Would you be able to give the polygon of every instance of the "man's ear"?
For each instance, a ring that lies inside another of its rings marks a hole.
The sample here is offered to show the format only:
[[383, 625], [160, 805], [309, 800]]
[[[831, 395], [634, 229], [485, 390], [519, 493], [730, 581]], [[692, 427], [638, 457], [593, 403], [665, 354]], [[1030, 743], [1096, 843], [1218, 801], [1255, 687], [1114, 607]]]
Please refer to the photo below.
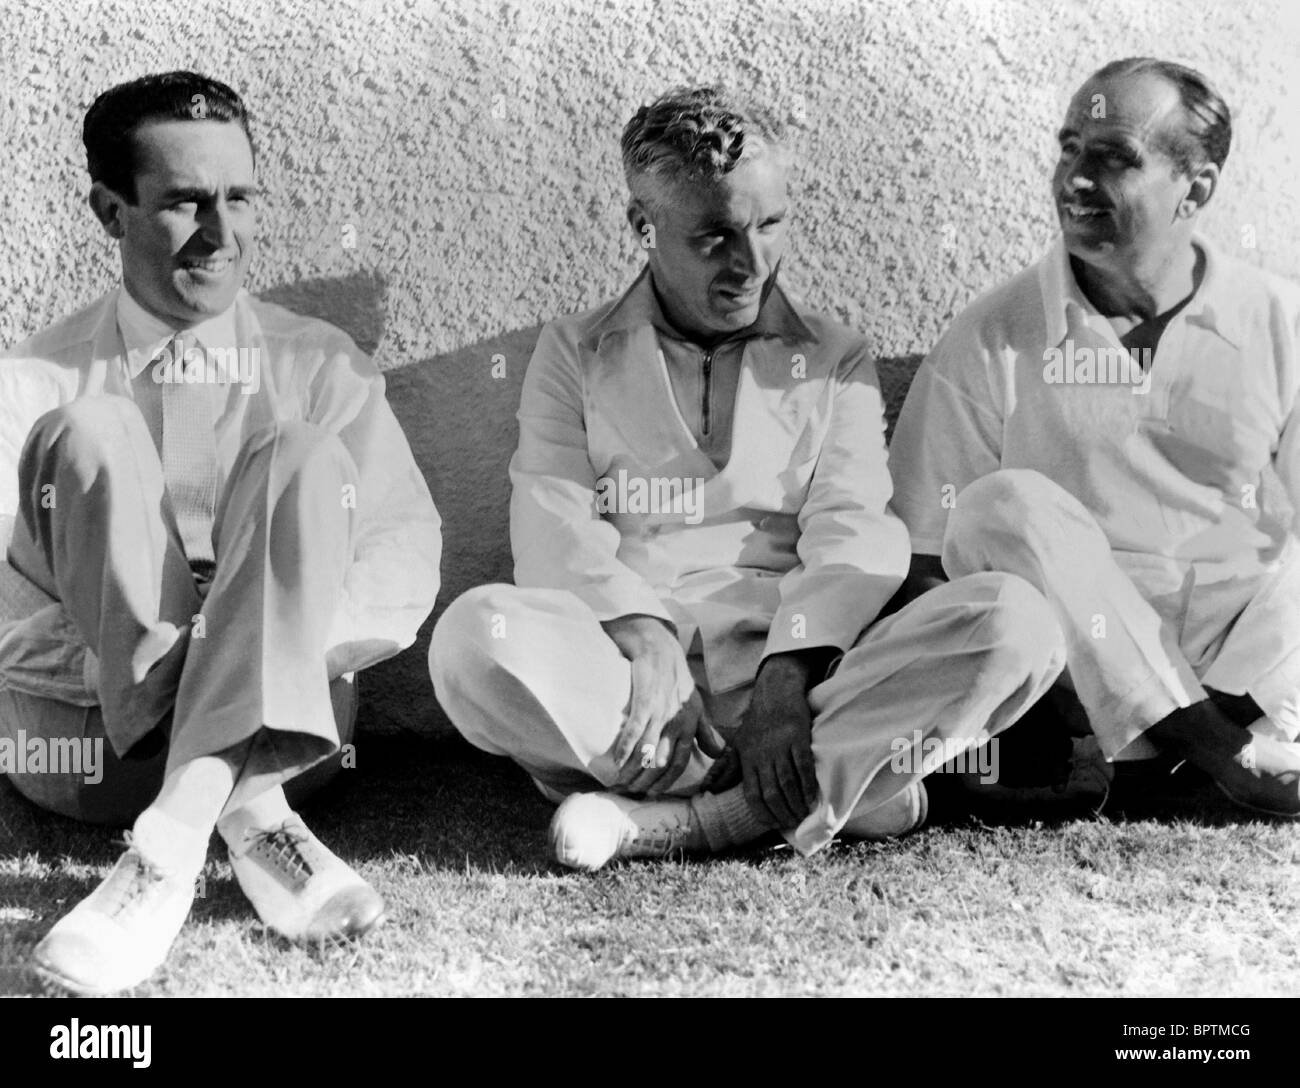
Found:
[[649, 213], [642, 201], [637, 198], [631, 198], [627, 204], [626, 213], [627, 219], [633, 230], [639, 237], [644, 233], [644, 229], [651, 224]]
[[653, 214], [648, 206], [641, 199], [632, 198], [627, 205], [627, 218], [637, 238], [640, 248], [648, 252], [657, 249], [656, 232], [656, 227], [653, 221]]
[[1220, 173], [1218, 165], [1212, 162], [1207, 162], [1201, 166], [1191, 178], [1187, 194], [1180, 203], [1178, 212], [1179, 218], [1190, 218], [1207, 205], [1216, 191]]
[[88, 200], [90, 207], [110, 237], [119, 240], [124, 236], [125, 231], [122, 213], [122, 209], [128, 201], [101, 181], [95, 181], [91, 188]]

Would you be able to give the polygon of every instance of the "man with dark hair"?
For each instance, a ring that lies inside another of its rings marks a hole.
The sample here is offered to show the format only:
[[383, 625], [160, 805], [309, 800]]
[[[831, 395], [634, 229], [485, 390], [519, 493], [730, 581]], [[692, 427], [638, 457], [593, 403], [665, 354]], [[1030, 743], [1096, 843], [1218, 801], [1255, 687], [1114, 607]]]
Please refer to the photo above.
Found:
[[1095, 73], [1089, 82], [1095, 86], [1109, 81], [1150, 75], [1162, 79], [1176, 90], [1182, 107], [1182, 123], [1165, 126], [1153, 134], [1156, 144], [1167, 156], [1181, 174], [1190, 176], [1202, 163], [1211, 162], [1221, 171], [1225, 164], [1231, 143], [1232, 129], [1229, 107], [1200, 72], [1177, 63], [1148, 57], [1135, 57], [1110, 62]]
[[1300, 814], [1300, 561], [1296, 537], [1300, 490], [1300, 290], [1224, 255], [1195, 230], [1216, 190], [1231, 138], [1230, 111], [1201, 74], [1172, 63], [1136, 57], [1106, 65], [1082, 85], [1068, 107], [1052, 186], [1063, 235], [1040, 262], [971, 304], [926, 359], [910, 390], [891, 448], [896, 505], [913, 538], [912, 590], [979, 570], [1017, 573], [1048, 597], [1065, 632], [1070, 656], [1065, 675], [1107, 760], [1164, 756], [1202, 769], [1235, 803], [1282, 817]]
[[597, 869], [612, 859], [722, 850], [777, 828], [803, 853], [817, 851], [838, 834], [881, 838], [918, 828], [927, 814], [922, 776], [1002, 729], [1051, 684], [1063, 661], [1060, 635], [1041, 598], [1020, 579], [989, 573], [962, 580], [883, 620], [880, 612], [903, 580], [909, 552], [906, 530], [890, 510], [880, 386], [860, 335], [793, 302], [776, 283], [790, 216], [791, 152], [769, 120], [713, 86], [673, 90], [635, 114], [622, 136], [630, 225], [649, 262], [622, 298], [545, 327], [525, 377], [512, 475], [511, 533], [517, 586], [480, 586], [454, 601], [435, 628], [430, 665], [440, 704], [473, 745], [519, 762], [558, 809], [550, 827], [555, 857], [572, 868]]
[[357, 872], [321, 844], [289, 806], [282, 784], [335, 753], [352, 734], [354, 673], [410, 644], [439, 587], [440, 521], [372, 363], [342, 331], [251, 298], [242, 288], [256, 237], [254, 161], [245, 108], [229, 86], [189, 72], [174, 72], [115, 86], [90, 107], [84, 132], [92, 180], [89, 205], [121, 253], [122, 285], [0, 357], [0, 541], [8, 550], [0, 569], [0, 748], [100, 752], [94, 776], [48, 765], [2, 768], [29, 798], [64, 815], [133, 826], [127, 850], [104, 882], [51, 929], [33, 953], [39, 975], [73, 992], [99, 994], [135, 986], [162, 964], [190, 908], [214, 826], [226, 842], [236, 878], [266, 925], [292, 940], [358, 936], [382, 920], [384, 902]]
[[143, 123], [165, 119], [180, 120], [204, 120], [235, 123], [241, 128], [250, 148], [254, 152], [249, 119], [244, 103], [233, 90], [221, 82], [187, 71], [175, 71], [147, 76], [112, 88], [99, 96], [88, 110], [83, 123], [83, 138], [91, 180], [102, 184], [133, 202], [137, 201], [136, 178], [138, 148], [134, 138], [135, 130]]

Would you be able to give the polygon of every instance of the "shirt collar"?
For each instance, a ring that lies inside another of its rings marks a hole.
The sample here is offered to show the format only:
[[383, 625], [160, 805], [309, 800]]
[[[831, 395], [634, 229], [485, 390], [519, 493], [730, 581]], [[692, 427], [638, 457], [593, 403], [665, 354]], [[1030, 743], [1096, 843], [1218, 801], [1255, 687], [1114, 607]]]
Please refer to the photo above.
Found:
[[[116, 306], [117, 323], [127, 352], [127, 368], [131, 379], [135, 379], [176, 335], [179, 330], [146, 311], [130, 294], [123, 285], [118, 291]], [[186, 334], [194, 339], [205, 349], [226, 349], [238, 346], [233, 302], [225, 311], [188, 328]]]
[[[1193, 297], [1179, 316], [1210, 329], [1235, 347], [1240, 347], [1243, 338], [1240, 317], [1244, 300], [1221, 255], [1204, 237], [1198, 234], [1193, 236], [1193, 244], [1204, 254], [1205, 264], [1201, 282]], [[1057, 346], [1067, 337], [1073, 316], [1076, 324], [1106, 320], [1086, 297], [1075, 279], [1063, 237], [1059, 236], [1039, 263], [1038, 270], [1044, 313], [1048, 346]]]
[[[628, 332], [649, 325], [668, 336], [681, 340], [686, 338], [664, 316], [653, 284], [648, 264], [629, 288], [589, 330], [583, 338], [583, 344], [594, 349], [608, 335], [618, 332]], [[758, 337], [775, 337], [791, 341], [817, 342], [817, 337], [799, 315], [794, 305], [778, 283], [773, 285], [754, 323], [728, 340]]]

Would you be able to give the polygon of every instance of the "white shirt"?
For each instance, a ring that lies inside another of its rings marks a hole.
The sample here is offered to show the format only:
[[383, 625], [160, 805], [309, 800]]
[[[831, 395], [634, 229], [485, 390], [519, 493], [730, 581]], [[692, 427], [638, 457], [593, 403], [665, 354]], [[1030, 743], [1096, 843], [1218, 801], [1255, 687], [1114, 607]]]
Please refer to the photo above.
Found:
[[[125, 288], [116, 292], [116, 318], [126, 350], [127, 371], [134, 380], [144, 369], [177, 334], [172, 326], [145, 310]], [[187, 329], [185, 334], [206, 348], [226, 348], [238, 345], [234, 303], [225, 311]]]
[[[161, 387], [155, 378], [162, 377], [150, 366], [172, 342], [176, 335], [176, 330], [141, 307], [125, 288], [117, 294], [116, 317], [126, 351], [126, 371], [131, 381], [132, 395], [140, 409], [161, 456], [162, 448], [162, 404]], [[239, 347], [233, 306], [219, 314], [187, 329], [186, 338], [210, 356], [215, 352]], [[204, 381], [195, 387], [208, 394], [214, 428], [230, 391], [229, 385]]]
[[[662, 321], [648, 275], [643, 274], [621, 299], [582, 314], [562, 318], [545, 326], [526, 374], [519, 413], [520, 439], [512, 464], [511, 536], [517, 585], [571, 590], [603, 621], [639, 612], [673, 622], [688, 653], [699, 642], [711, 690], [719, 694], [752, 681], [764, 655], [816, 647], [850, 648], [903, 581], [909, 556], [906, 530], [887, 507], [891, 489], [886, 463], [882, 401], [875, 369], [862, 336], [824, 317], [795, 308], [778, 287], [768, 296], [752, 334], [726, 350], [740, 353], [728, 455], [721, 469], [699, 444], [695, 385], [666, 361]], [[687, 481], [693, 503], [674, 509], [615, 508], [599, 502], [602, 481]], [[677, 344], [668, 346], [678, 365], [688, 360]]]
[[1076, 357], [1121, 349], [1114, 330], [1078, 288], [1060, 238], [1038, 263], [980, 298], [959, 316], [916, 374], [892, 440], [890, 465], [895, 482], [894, 506], [908, 526], [916, 553], [939, 555], [952, 499], [968, 484], [1000, 468], [1034, 468], [1076, 497], [1095, 517], [1123, 566], [1141, 565], [1151, 581], [1179, 585], [1190, 570], [1197, 585], [1258, 576], [1273, 568], [1293, 535], [1293, 512], [1300, 509], [1300, 288], [1223, 255], [1198, 236], [1194, 241], [1207, 258], [1202, 282], [1187, 306], [1171, 320], [1159, 343], [1145, 393], [1136, 384], [1069, 384], [1047, 380], [1051, 348]]
[[[424, 479], [384, 395], [384, 377], [345, 333], [326, 323], [256, 299], [241, 290], [229, 310], [189, 330], [205, 349], [237, 347], [251, 380], [211, 384], [220, 486], [224, 484], [246, 439], [277, 420], [309, 421], [338, 436], [353, 458], [359, 473], [357, 496], [360, 525], [354, 559], [346, 577], [343, 600], [327, 643], [344, 672], [363, 668], [411, 644], [439, 589], [440, 521]], [[141, 309], [121, 287], [0, 356], [0, 547], [7, 550], [18, 507], [18, 468], [20, 453], [35, 421], [48, 411], [82, 396], [116, 395], [138, 400], [156, 386], [147, 367], [176, 332]], [[0, 561], [0, 682], [31, 693], [87, 705], [96, 703], [94, 659], [58, 609], [48, 610], [49, 622], [19, 623], [48, 608], [49, 598], [6, 563]]]

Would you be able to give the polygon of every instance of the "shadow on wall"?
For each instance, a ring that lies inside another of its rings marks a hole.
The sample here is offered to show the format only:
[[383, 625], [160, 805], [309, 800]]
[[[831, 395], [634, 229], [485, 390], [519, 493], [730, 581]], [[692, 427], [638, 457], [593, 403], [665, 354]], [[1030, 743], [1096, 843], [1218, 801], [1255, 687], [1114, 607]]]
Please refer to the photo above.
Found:
[[[427, 655], [432, 624], [450, 602], [467, 589], [486, 582], [511, 580], [512, 572], [508, 528], [508, 464], [517, 441], [517, 410], [524, 370], [540, 332], [540, 325], [514, 331], [386, 372], [387, 396], [422, 470], [443, 521], [442, 585], [433, 617], [425, 623], [414, 646], [393, 659], [365, 671], [360, 683], [359, 731], [439, 733], [452, 730], [435, 702], [427, 669]], [[260, 292], [260, 298], [335, 324], [349, 334], [365, 352], [373, 352], [384, 334], [386, 282], [381, 276], [358, 274], [346, 277], [305, 281]]]
[[[427, 671], [427, 655], [432, 624], [453, 599], [475, 585], [513, 579], [509, 537], [509, 461], [517, 441], [517, 409], [524, 372], [542, 327], [536, 324], [386, 372], [388, 400], [405, 432], [443, 520], [442, 586], [433, 617], [422, 628], [415, 645], [395, 658], [367, 670], [362, 678], [358, 731], [444, 733], [452, 729], [434, 699]], [[279, 286], [260, 294], [263, 299], [342, 327], [366, 352], [373, 352], [383, 335], [385, 282], [380, 276], [359, 275]], [[921, 355], [883, 358], [877, 361], [890, 434]]]

